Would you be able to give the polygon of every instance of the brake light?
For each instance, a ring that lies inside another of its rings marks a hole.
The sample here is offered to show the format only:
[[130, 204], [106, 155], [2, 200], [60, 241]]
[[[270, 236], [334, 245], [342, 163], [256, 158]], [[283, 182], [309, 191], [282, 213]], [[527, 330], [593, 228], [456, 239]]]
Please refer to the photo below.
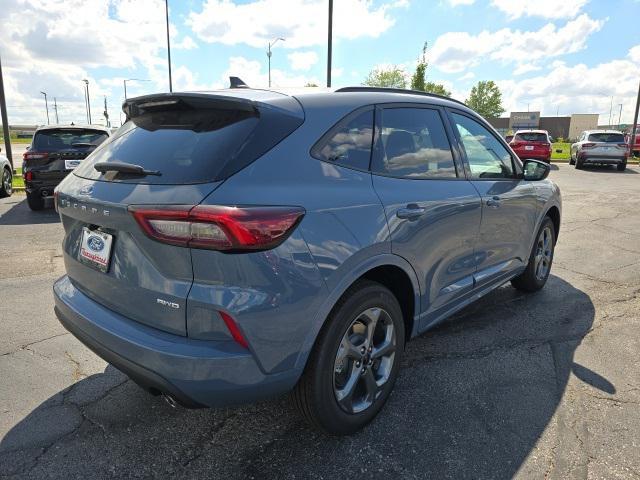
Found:
[[33, 172], [31, 171], [27, 171], [27, 172], [23, 174], [24, 180], [27, 181], [32, 181], [33, 179]]
[[23, 159], [24, 161], [31, 160], [44, 159], [48, 158], [49, 153], [45, 152], [25, 152], [23, 155]]
[[131, 206], [129, 209], [140, 226], [149, 237], [161, 242], [179, 246], [227, 251], [260, 250], [275, 248], [286, 239], [305, 213], [302, 207], [250, 207], [208, 206], [200, 205], [198, 206], [175, 206], [163, 207]]
[[591, 148], [596, 146], [596, 144], [594, 143], [584, 143], [583, 145], [582, 143], [582, 148]]
[[231, 335], [236, 342], [246, 349], [248, 349], [248, 343], [242, 334], [234, 319], [228, 314], [224, 312], [220, 311], [219, 313]]

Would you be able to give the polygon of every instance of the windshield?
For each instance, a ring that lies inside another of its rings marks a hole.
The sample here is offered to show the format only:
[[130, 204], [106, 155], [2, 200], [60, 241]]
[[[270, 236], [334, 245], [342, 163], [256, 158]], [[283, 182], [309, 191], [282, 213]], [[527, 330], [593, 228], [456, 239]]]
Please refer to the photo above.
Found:
[[517, 133], [515, 137], [515, 141], [521, 140], [519, 141], [534, 142], [543, 142], [548, 143], [548, 139], [547, 135], [543, 133], [528, 132], [526, 133]]
[[92, 148], [99, 145], [108, 138], [107, 133], [98, 130], [84, 129], [47, 129], [36, 133], [33, 140], [32, 149], [36, 151], [54, 152], [59, 151]]
[[625, 143], [623, 134], [619, 133], [595, 133], [589, 135], [588, 140], [593, 142], [614, 143]]

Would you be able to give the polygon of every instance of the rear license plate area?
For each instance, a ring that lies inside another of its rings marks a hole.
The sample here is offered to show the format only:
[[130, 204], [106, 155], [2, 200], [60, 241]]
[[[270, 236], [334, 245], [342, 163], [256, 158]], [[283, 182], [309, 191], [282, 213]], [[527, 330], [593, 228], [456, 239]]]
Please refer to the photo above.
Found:
[[79, 261], [84, 264], [105, 273], [108, 271], [110, 260], [111, 250], [113, 242], [113, 235], [97, 230], [91, 230], [87, 227], [83, 227], [79, 253], [78, 254]]

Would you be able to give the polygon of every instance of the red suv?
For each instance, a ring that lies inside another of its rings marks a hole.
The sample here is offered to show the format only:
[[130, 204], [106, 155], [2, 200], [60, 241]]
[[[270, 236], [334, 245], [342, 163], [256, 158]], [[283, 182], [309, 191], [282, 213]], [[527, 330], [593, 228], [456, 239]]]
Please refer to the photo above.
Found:
[[546, 130], [522, 130], [515, 133], [513, 139], [509, 142], [511, 147], [520, 159], [537, 159], [549, 163], [551, 158], [551, 140]]
[[[635, 137], [635, 141], [631, 147], [634, 156], [639, 156], [640, 158], [640, 133], [636, 133]], [[632, 134], [628, 133], [625, 136], [625, 141], [628, 145], [630, 143], [630, 139], [631, 135]]]

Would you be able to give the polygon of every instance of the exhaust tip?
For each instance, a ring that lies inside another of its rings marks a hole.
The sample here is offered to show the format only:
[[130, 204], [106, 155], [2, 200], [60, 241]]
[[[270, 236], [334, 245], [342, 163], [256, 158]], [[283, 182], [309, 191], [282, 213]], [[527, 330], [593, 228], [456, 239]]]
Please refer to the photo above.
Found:
[[48, 190], [43, 190], [41, 191], [41, 195], [42, 197], [46, 197], [50, 196]]
[[176, 408], [177, 404], [177, 402], [174, 397], [168, 394], [162, 393], [162, 396], [165, 401], [173, 408]]

